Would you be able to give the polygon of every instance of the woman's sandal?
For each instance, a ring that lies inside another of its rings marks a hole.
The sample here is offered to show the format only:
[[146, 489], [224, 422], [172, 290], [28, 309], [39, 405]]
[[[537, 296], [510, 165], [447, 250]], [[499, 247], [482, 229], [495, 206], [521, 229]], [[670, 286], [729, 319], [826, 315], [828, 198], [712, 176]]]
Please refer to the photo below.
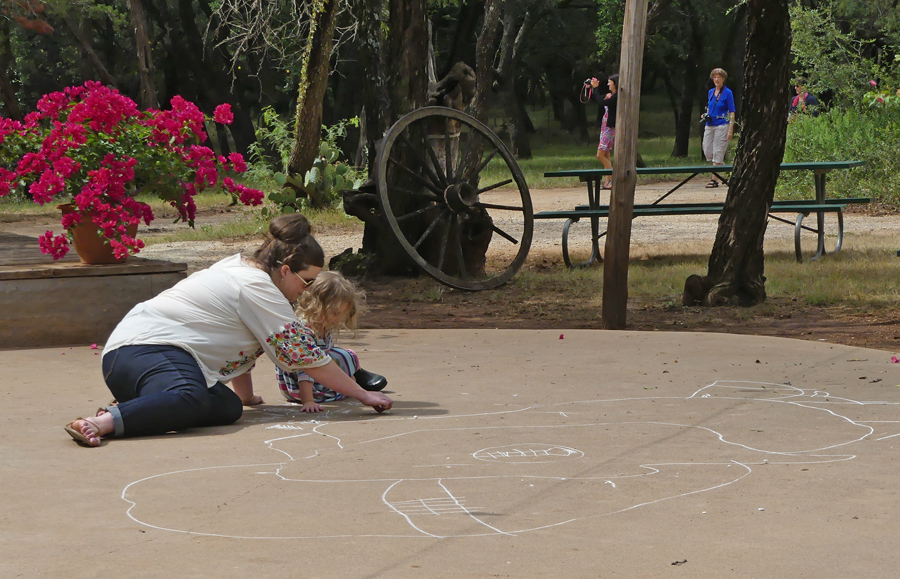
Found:
[[719, 183], [717, 180], [713, 179], [706, 185], [706, 188], [714, 188], [719, 187]]
[[[66, 425], [64, 429], [74, 440], [80, 444], [91, 447], [95, 447], [100, 446], [100, 442], [99, 427], [93, 422], [88, 419], [79, 417]], [[79, 420], [91, 424], [96, 431], [97, 435], [93, 437], [86, 436], [76, 425]], [[98, 440], [97, 444], [90, 443], [92, 438]]]
[[610, 183], [606, 184], [603, 184], [601, 187], [602, 189], [607, 190], [611, 190], [612, 188], [612, 184]]

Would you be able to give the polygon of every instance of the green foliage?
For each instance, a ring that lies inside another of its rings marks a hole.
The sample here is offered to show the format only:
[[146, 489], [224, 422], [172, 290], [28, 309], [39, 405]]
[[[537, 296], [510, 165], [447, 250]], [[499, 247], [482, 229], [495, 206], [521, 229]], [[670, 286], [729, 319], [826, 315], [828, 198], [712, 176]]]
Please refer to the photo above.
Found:
[[[796, 5], [791, 7], [793, 42], [792, 50], [796, 68], [808, 75], [807, 89], [814, 94], [830, 91], [834, 94], [832, 108], [816, 117], [801, 115], [793, 119], [789, 126], [785, 161], [865, 160], [865, 168], [831, 174], [830, 189], [842, 195], [870, 196], [890, 205], [900, 204], [900, 161], [896, 155], [897, 139], [900, 134], [900, 93], [893, 78], [900, 64], [898, 59], [883, 59], [885, 49], [896, 49], [897, 17], [883, 10], [884, 0], [865, 3], [831, 0], [812, 8]], [[781, 176], [778, 189], [779, 196], [788, 198], [809, 197], [813, 189], [812, 175], [792, 172]], [[872, 39], [878, 39], [883, 48], [877, 48]]]
[[293, 143], [293, 132], [286, 122], [278, 114], [273, 107], [269, 106], [262, 109], [262, 121], [256, 131], [258, 142], [253, 144], [249, 147], [248, 153], [252, 163], [248, 175], [252, 174], [254, 170], [265, 172], [271, 170], [266, 159], [263, 143], [267, 144], [279, 157], [279, 171], [286, 172]]
[[340, 148], [336, 141], [347, 136], [347, 126], [359, 127], [359, 117], [349, 119], [344, 119], [329, 127], [323, 126], [324, 134], [321, 141], [319, 151], [319, 157], [314, 161], [313, 166], [306, 174], [304, 181], [304, 186], [308, 192], [313, 191], [319, 195], [325, 202], [326, 207], [334, 205], [340, 200], [341, 190], [357, 189], [365, 179], [365, 172], [357, 169], [346, 163], [340, 161]]
[[797, 5], [790, 7], [793, 40], [792, 51], [796, 69], [805, 73], [807, 77], [806, 88], [815, 95], [830, 90], [834, 92], [836, 106], [852, 106], [860, 102], [861, 88], [870, 80], [886, 73], [875, 61], [863, 55], [865, 47], [872, 41], [860, 40], [838, 28], [831, 6], [826, 3], [820, 8], [807, 8]]
[[597, 58], [602, 62], [611, 62], [618, 61], [621, 46], [625, 3], [620, 0], [594, 0], [597, 5], [598, 26], [595, 33], [597, 48]]
[[[247, 173], [247, 179], [276, 190], [269, 193], [268, 199], [278, 208], [274, 211], [264, 208], [263, 218], [282, 212], [293, 212], [310, 207], [310, 198], [320, 200], [322, 206], [329, 207], [339, 202], [341, 191], [359, 188], [367, 174], [340, 160], [340, 150], [338, 140], [347, 137], [347, 127], [360, 125], [357, 117], [342, 120], [331, 126], [323, 126], [323, 133], [319, 149], [319, 155], [302, 179], [288, 174], [288, 167], [294, 140], [293, 133], [287, 122], [280, 117], [270, 106], [263, 109], [262, 125], [256, 131], [258, 143], [251, 145], [249, 152], [251, 161]], [[266, 144], [278, 156], [279, 166], [277, 171], [270, 166], [265, 153]]]
[[[863, 95], [864, 101], [869, 107], [883, 108], [887, 110], [900, 111], [900, 87], [895, 92], [891, 87], [891, 82], [886, 80], [882, 82], [880, 88], [875, 80], [869, 81], [873, 89]], [[900, 61], [900, 55], [895, 59]]]
[[[897, 155], [897, 140], [900, 133], [900, 108], [878, 106], [862, 109], [831, 109], [817, 116], [800, 115], [789, 124], [785, 157], [785, 162], [802, 162], [858, 160], [866, 161], [866, 166], [849, 171], [837, 171], [829, 174], [829, 189], [834, 196], [868, 196], [891, 205], [900, 205], [900, 159]], [[779, 198], [810, 198], [814, 193], [813, 176], [808, 172], [791, 172], [783, 172], [780, 177], [777, 192]]]

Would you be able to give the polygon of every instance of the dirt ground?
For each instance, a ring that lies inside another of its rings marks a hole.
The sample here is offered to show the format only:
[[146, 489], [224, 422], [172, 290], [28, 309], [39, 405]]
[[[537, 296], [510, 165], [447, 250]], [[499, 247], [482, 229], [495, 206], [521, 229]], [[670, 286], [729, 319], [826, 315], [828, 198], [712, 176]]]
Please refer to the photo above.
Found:
[[[769, 299], [765, 306], [749, 310], [734, 307], [706, 308], [670, 305], [630, 303], [627, 314], [627, 330], [712, 332], [793, 338], [900, 352], [900, 313], [892, 312], [869, 315], [855, 313], [841, 307], [821, 307], [800, 305], [792, 300]], [[524, 309], [521, 305], [525, 292], [513, 283], [503, 287], [503, 300], [492, 299], [486, 292], [467, 293], [446, 289], [438, 302], [418, 301], [405, 301], [398, 307], [395, 295], [407, 295], [416, 285], [426, 291], [434, 285], [430, 280], [404, 280], [364, 282], [370, 311], [363, 320], [363, 328], [432, 329], [475, 328], [526, 329], [601, 329], [600, 309], [596, 306], [585, 307], [584, 303], [569, 303], [554, 297]]]
[[[449, 289], [424, 276], [412, 279], [380, 279], [363, 281], [370, 309], [360, 325], [365, 329], [429, 329], [484, 328], [519, 329], [600, 329], [600, 304], [570, 303], [554, 292], [535, 298], [535, 292], [519, 286], [516, 278], [500, 289], [473, 293]], [[627, 330], [719, 332], [793, 338], [900, 352], [900, 312], [861, 313], [842, 306], [810, 306], [786, 299], [770, 298], [765, 305], [750, 309], [731, 307], [714, 308], [682, 307], [675, 297], [667, 303], [640, 303], [631, 299], [627, 315]], [[685, 216], [634, 221], [633, 236], [632, 258], [687, 240], [707, 239], [710, 249], [716, 228], [716, 216]], [[251, 251], [260, 241], [256, 238], [215, 242], [158, 243], [141, 252], [142, 257], [188, 262], [190, 272], [205, 267], [230, 254]], [[534, 241], [525, 268], [544, 269], [560, 263], [560, 221], [544, 221], [535, 223]], [[900, 248], [900, 219], [870, 210], [856, 211], [844, 216], [847, 235], [891, 236]], [[582, 188], [531, 191], [535, 211], [566, 208], [585, 202]], [[351, 230], [318, 229], [315, 234], [329, 258], [349, 248], [360, 247], [362, 227]], [[45, 219], [12, 220], [0, 217], [0, 229], [37, 236], [58, 223]], [[687, 186], [679, 192], [679, 202], [724, 200], [725, 188], [706, 190], [700, 185]], [[197, 217], [198, 226], [239, 218], [241, 210], [228, 208], [206, 212]], [[671, 186], [671, 182], [639, 187], [636, 202], [649, 202]], [[794, 228], [770, 225], [765, 238], [789, 243]], [[178, 226], [168, 225], [169, 220], [160, 216], [142, 237], [149, 240]]]

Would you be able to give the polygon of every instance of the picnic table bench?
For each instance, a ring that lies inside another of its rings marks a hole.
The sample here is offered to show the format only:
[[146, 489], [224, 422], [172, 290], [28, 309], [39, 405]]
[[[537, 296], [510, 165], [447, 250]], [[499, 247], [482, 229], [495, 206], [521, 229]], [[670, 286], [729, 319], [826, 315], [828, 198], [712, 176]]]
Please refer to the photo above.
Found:
[[[775, 201], [769, 209], [769, 218], [795, 227], [795, 250], [797, 261], [802, 263], [801, 232], [805, 230], [817, 234], [817, 252], [811, 259], [815, 259], [823, 255], [840, 251], [843, 240], [843, 211], [848, 205], [871, 202], [869, 198], [848, 198], [826, 199], [825, 178], [828, 172], [838, 169], [847, 169], [862, 166], [864, 161], [837, 161], [839, 162], [783, 163], [780, 170], [808, 170], [814, 172], [816, 199], [807, 201]], [[600, 259], [599, 240], [608, 232], [599, 230], [599, 219], [609, 217], [609, 205], [600, 204], [601, 180], [612, 173], [611, 169], [547, 171], [545, 177], [555, 178], [576, 176], [587, 185], [588, 205], [577, 205], [573, 210], [540, 211], [534, 214], [534, 219], [566, 219], [562, 234], [562, 249], [564, 261], [568, 267], [586, 266]], [[649, 167], [636, 169], [637, 175], [684, 174], [688, 176], [652, 203], [634, 205], [633, 217], [650, 216], [721, 214], [725, 203], [712, 202], [704, 203], [661, 203], [668, 197], [698, 175], [712, 174], [725, 181], [721, 174], [733, 172], [733, 165]], [[591, 257], [584, 263], [573, 265], [570, 259], [568, 245], [570, 227], [584, 217], [591, 220]], [[825, 249], [825, 228], [824, 217], [827, 212], [837, 214], [838, 227], [835, 249], [828, 253]], [[803, 219], [814, 211], [818, 220], [815, 228], [803, 224]], [[797, 213], [796, 220], [792, 222], [776, 214]]]

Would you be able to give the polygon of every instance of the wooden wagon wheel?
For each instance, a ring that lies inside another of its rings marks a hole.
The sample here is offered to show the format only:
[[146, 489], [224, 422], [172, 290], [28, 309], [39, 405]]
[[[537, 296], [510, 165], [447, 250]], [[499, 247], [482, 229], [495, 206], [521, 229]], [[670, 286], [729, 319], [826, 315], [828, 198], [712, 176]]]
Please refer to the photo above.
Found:
[[416, 264], [435, 279], [453, 288], [472, 291], [495, 288], [509, 281], [522, 266], [530, 248], [533, 232], [533, 210], [529, 191], [523, 175], [509, 150], [490, 129], [473, 117], [451, 108], [426, 106], [402, 117], [388, 131], [376, 160], [376, 180], [384, 217], [402, 247]]

